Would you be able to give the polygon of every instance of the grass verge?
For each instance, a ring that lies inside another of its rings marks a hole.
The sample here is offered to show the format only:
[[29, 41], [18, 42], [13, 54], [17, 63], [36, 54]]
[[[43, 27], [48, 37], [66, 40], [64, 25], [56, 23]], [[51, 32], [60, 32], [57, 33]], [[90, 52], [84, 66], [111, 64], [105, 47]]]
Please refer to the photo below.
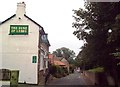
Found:
[[90, 69], [87, 71], [94, 72], [104, 72], [104, 68], [102, 67], [96, 67], [98, 68]]

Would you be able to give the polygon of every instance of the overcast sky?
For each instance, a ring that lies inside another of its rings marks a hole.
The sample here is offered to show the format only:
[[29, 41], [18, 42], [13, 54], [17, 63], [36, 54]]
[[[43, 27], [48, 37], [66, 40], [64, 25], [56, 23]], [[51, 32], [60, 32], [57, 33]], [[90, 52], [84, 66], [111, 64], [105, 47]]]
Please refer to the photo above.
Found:
[[24, 1], [26, 4], [26, 15], [28, 16], [41, 25], [44, 29], [47, 34], [48, 32], [48, 38], [50, 42], [51, 46], [50, 48], [50, 52], [55, 51], [57, 48], [66, 47], [74, 51], [76, 54], [77, 55], [80, 50], [79, 48], [83, 45], [83, 42], [78, 40], [73, 34], [73, 31], [76, 29], [72, 28], [73, 17], [72, 19], [73, 11], [71, 10], [75, 9], [79, 9], [80, 7], [84, 7], [84, 1], [82, 0], [1, 0], [0, 3], [0, 21], [3, 21], [9, 17], [16, 13], [17, 3], [20, 2]]

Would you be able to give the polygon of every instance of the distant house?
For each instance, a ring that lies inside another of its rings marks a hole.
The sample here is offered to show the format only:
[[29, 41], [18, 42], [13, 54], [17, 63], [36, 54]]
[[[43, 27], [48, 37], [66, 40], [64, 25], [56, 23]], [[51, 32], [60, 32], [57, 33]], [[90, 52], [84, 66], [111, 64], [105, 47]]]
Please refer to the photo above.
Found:
[[61, 60], [66, 66], [69, 73], [69, 69], [70, 65], [68, 61], [64, 58], [62, 58]]
[[[0, 48], [2, 48], [2, 50], [0, 50], [0, 60], [2, 60], [2, 65], [0, 68], [12, 70], [19, 70], [19, 82], [22, 83], [27, 82], [25, 83], [33, 84], [37, 84], [39, 83], [41, 79], [39, 79], [43, 76], [42, 74], [47, 67], [48, 69], [48, 56], [49, 48], [50, 44], [46, 34], [42, 26], [26, 15], [26, 10], [25, 12], [26, 5], [23, 1], [22, 3], [17, 3], [17, 9], [16, 14], [15, 14], [9, 18], [2, 22], [1, 21], [0, 28]], [[32, 14], [34, 14], [33, 12]]]
[[49, 54], [49, 60], [51, 64], [58, 65], [64, 67], [66, 67], [68, 70], [69, 73], [69, 63], [65, 58], [61, 57], [57, 57], [53, 54]]
[[54, 64], [54, 59], [55, 55], [49, 53], [48, 57], [49, 61], [49, 63]]
[[54, 61], [54, 65], [63, 66], [63, 67], [66, 66], [63, 62], [55, 60]]
[[65, 66], [65, 64], [61, 61], [60, 60], [60, 59], [53, 54], [49, 54], [49, 62], [53, 65]]

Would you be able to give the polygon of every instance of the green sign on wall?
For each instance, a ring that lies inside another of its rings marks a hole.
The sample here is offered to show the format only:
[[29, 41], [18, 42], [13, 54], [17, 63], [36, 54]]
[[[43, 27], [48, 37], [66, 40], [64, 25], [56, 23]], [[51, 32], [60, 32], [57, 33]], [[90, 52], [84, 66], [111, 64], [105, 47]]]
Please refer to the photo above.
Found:
[[32, 59], [32, 63], [37, 63], [37, 56], [33, 56]]
[[28, 35], [28, 25], [10, 25], [10, 33], [8, 34], [13, 35]]

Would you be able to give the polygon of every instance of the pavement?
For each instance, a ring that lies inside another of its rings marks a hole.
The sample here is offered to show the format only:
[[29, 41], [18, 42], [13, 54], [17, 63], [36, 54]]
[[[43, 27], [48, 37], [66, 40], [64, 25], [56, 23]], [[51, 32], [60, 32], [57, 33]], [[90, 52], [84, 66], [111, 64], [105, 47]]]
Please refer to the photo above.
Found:
[[69, 87], [74, 86], [72, 87], [76, 86], [80, 87], [78, 86], [86, 86], [93, 85], [89, 79], [82, 74], [81, 74], [77, 72], [76, 72], [72, 74], [70, 74], [67, 76], [62, 78], [56, 79], [54, 79], [48, 82], [47, 85], [35, 85], [23, 84], [19, 84], [19, 86], [17, 87], [52, 87], [56, 86], [54, 87], [59, 86], [63, 87], [66, 86], [64, 87], [68, 86]]
[[77, 72], [74, 73], [62, 78], [54, 80], [47, 84], [48, 85], [93, 85], [89, 79], [82, 74], [81, 74]]

